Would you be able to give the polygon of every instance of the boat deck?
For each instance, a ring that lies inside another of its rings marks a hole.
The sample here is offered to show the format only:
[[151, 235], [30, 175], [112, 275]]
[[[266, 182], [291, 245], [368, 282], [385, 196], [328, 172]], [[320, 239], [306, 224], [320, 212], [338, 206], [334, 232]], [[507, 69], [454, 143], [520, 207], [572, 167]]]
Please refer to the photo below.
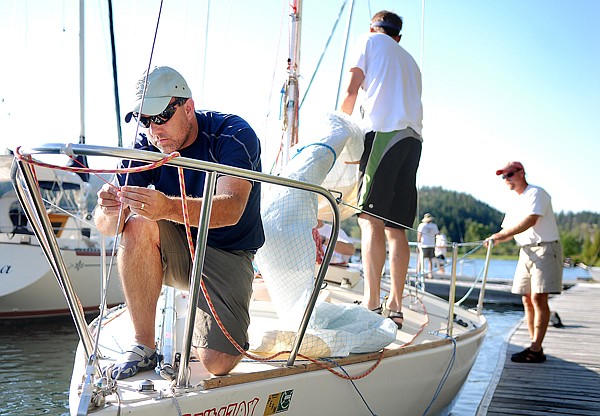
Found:
[[558, 313], [564, 326], [560, 328], [549, 326], [544, 342], [544, 351], [547, 356], [547, 362], [540, 364], [526, 364], [510, 362], [510, 355], [519, 351], [530, 344], [526, 324], [520, 323], [509, 337], [501, 356], [497, 369], [478, 409], [477, 416], [490, 415], [545, 415], [549, 414], [582, 415], [600, 415], [600, 324], [600, 284], [588, 283], [580, 283], [560, 295], [550, 300], [550, 309]]

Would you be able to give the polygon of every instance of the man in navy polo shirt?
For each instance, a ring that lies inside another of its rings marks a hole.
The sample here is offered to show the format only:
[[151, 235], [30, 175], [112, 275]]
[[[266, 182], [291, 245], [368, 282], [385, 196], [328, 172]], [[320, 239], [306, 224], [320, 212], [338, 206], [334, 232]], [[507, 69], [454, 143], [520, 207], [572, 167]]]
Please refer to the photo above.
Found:
[[[126, 300], [134, 328], [134, 344], [112, 368], [113, 378], [125, 378], [156, 366], [155, 329], [156, 304], [163, 284], [186, 290], [189, 286], [191, 259], [186, 239], [177, 167], [162, 167], [144, 172], [118, 176], [120, 189], [105, 184], [98, 193], [98, 206], [95, 215], [96, 226], [105, 235], [121, 234], [118, 265]], [[148, 75], [144, 74], [137, 84], [136, 101], [131, 112], [124, 117], [128, 123], [133, 116], [143, 129], [135, 143], [134, 148], [164, 153], [179, 152], [181, 156], [261, 172], [260, 143], [253, 129], [241, 117], [209, 111], [196, 111], [190, 90], [184, 78], [170, 67], [155, 67]], [[248, 349], [247, 329], [250, 321], [249, 308], [254, 272], [252, 265], [254, 253], [265, 242], [260, 214], [260, 183], [222, 175], [217, 180], [210, 220], [204, 267], [204, 282], [220, 319], [229, 333], [242, 348]], [[196, 346], [197, 353], [207, 370], [214, 375], [224, 375], [231, 371], [242, 357], [238, 350], [222, 333], [210, 312], [203, 295], [197, 305], [202, 311], [197, 319], [200, 336]], [[198, 227], [205, 177], [203, 172], [185, 170], [185, 182], [191, 226]], [[116, 230], [121, 208], [126, 223]], [[121, 166], [129, 166], [130, 161], [123, 161]], [[131, 166], [140, 165], [131, 161]]]

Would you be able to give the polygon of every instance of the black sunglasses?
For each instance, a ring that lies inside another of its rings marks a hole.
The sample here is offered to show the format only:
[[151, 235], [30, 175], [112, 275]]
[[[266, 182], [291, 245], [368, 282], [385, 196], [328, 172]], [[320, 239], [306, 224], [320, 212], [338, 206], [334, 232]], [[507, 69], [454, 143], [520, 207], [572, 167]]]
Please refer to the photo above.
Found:
[[173, 116], [177, 110], [176, 106], [184, 104], [187, 100], [187, 98], [176, 98], [175, 101], [167, 106], [164, 111], [157, 115], [151, 116], [141, 116], [140, 118], [138, 113], [132, 113], [133, 116], [138, 122], [141, 125], [145, 128], [149, 128], [151, 122], [155, 124], [160, 125], [164, 124], [170, 120]]
[[501, 177], [503, 180], [507, 178], [511, 178], [515, 173], [521, 170], [522, 169], [517, 169], [513, 171], [508, 173], [505, 175], [501, 175]]

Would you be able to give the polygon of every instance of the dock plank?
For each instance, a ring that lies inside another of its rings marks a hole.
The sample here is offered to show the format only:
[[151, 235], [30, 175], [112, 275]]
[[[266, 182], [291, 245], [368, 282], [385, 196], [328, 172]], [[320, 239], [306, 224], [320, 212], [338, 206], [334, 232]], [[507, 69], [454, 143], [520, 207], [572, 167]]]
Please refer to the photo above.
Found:
[[558, 296], [554, 297], [550, 300], [550, 309], [558, 313], [564, 325], [563, 328], [549, 327], [543, 344], [547, 362], [540, 364], [514, 363], [510, 360], [510, 356], [528, 346], [530, 341], [526, 325], [523, 321], [518, 324], [508, 338], [507, 343], [502, 350], [497, 369], [477, 411], [477, 416], [534, 415], [600, 415], [600, 301], [600, 284], [580, 283]]

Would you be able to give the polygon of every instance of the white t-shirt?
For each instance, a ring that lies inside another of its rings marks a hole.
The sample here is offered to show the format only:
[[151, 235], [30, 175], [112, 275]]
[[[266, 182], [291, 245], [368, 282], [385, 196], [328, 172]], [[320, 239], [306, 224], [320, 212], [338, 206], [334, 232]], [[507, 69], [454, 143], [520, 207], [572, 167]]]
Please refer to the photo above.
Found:
[[510, 211], [506, 213], [505, 217], [502, 224], [502, 228], [510, 228], [515, 226], [522, 221], [528, 216], [534, 214], [539, 216], [536, 224], [523, 232], [514, 236], [515, 241], [521, 246], [543, 242], [559, 241], [559, 233], [552, 207], [550, 195], [543, 188], [529, 184], [522, 194], [514, 194], [514, 199], [510, 205]]
[[428, 222], [421, 222], [418, 227], [418, 232], [421, 233], [421, 237], [420, 241], [419, 246], [423, 248], [431, 247], [435, 247], [436, 241], [436, 236], [439, 232], [438, 226], [432, 222], [426, 223]]
[[[331, 259], [330, 263], [334, 264], [343, 263], [349, 263], [351, 256], [349, 255], [343, 255], [334, 251]], [[319, 234], [323, 237], [329, 239], [332, 233], [332, 228], [331, 224], [325, 223], [322, 227], [318, 228]], [[339, 228], [338, 237], [338, 241], [347, 243], [351, 243], [349, 237], [343, 229]], [[323, 244], [323, 250], [326, 250], [327, 246]]]
[[361, 86], [366, 93], [362, 106], [364, 110], [364, 118], [361, 124], [365, 131], [389, 132], [411, 128], [420, 135], [422, 130], [423, 109], [421, 100], [422, 86], [420, 69], [410, 54], [388, 35], [381, 33], [368, 33], [358, 39], [353, 58], [349, 61], [351, 66], [361, 69], [365, 77]]

